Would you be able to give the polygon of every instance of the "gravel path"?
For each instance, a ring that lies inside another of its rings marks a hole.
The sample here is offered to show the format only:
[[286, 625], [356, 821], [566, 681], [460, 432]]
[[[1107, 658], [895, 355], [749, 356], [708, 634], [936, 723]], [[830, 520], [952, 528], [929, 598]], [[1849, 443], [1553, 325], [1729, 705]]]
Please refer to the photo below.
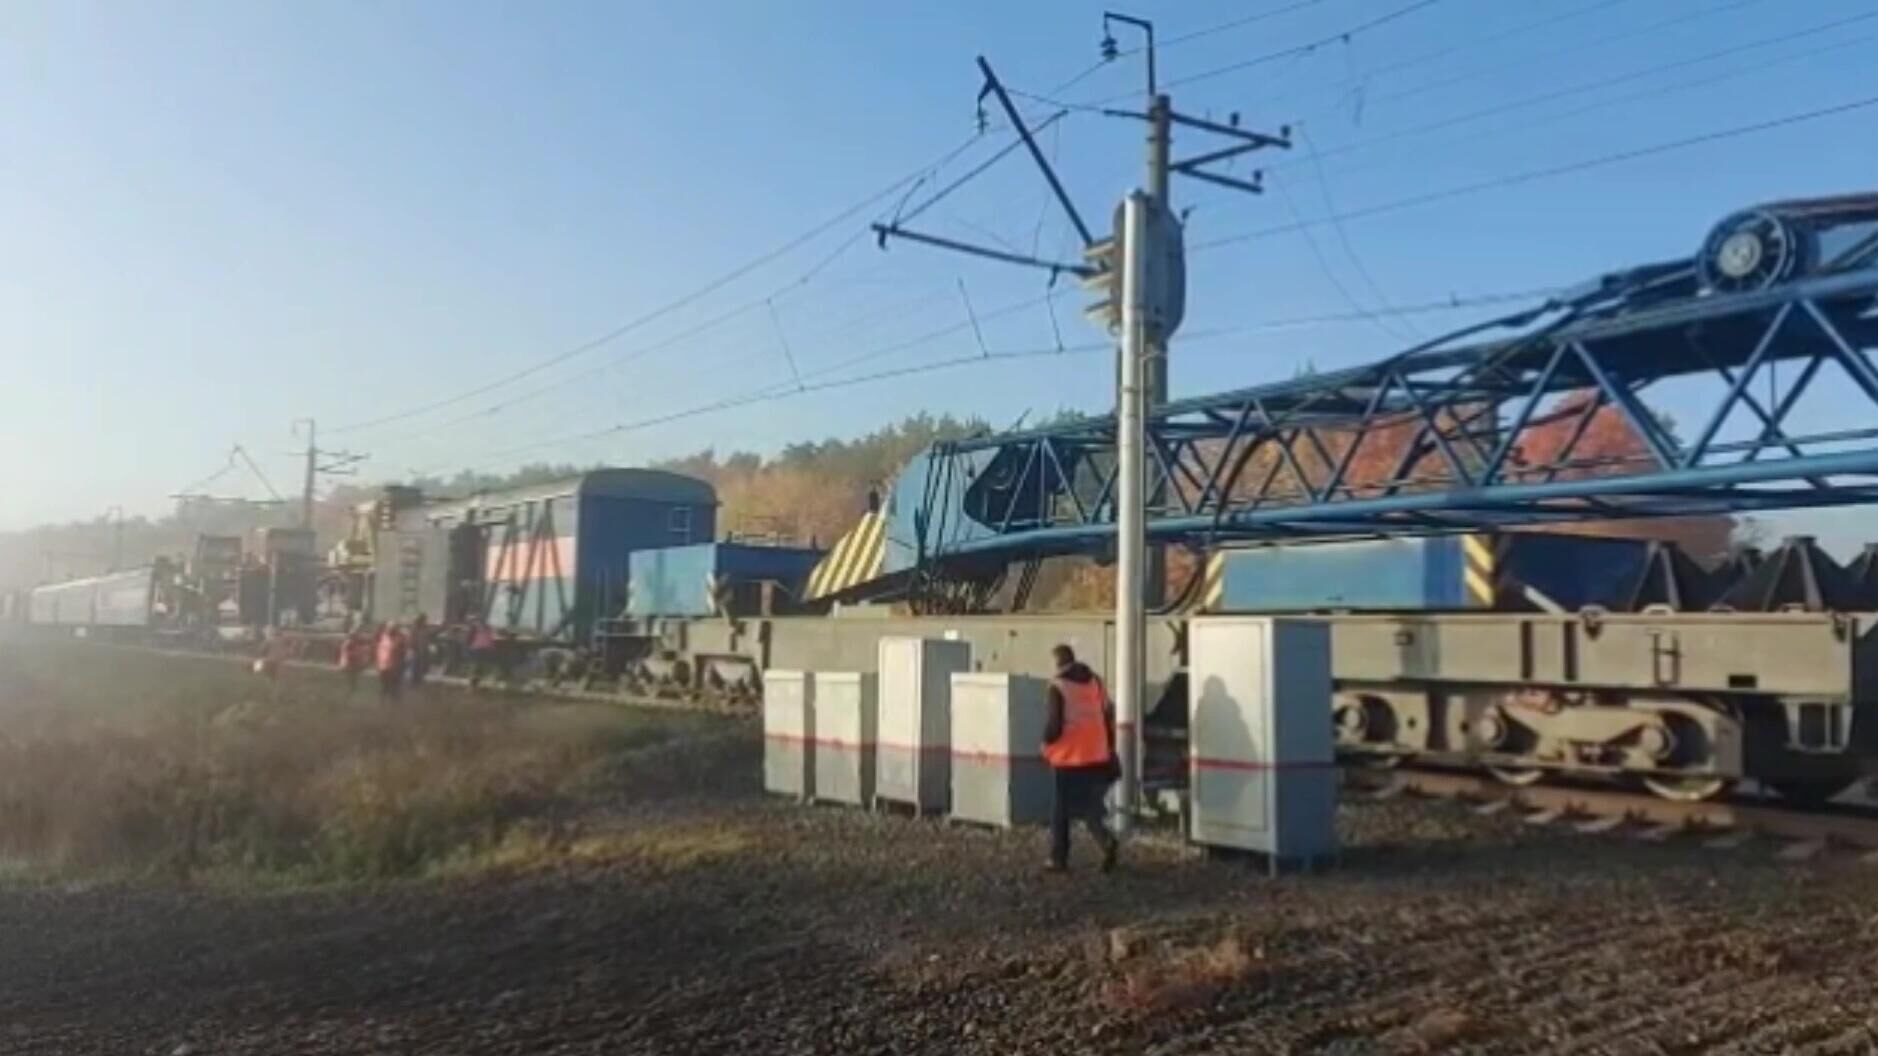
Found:
[[278, 1054], [283, 1053], [1213, 1053], [1304, 1052], [1861, 1053], [1878, 1051], [1878, 871], [1845, 858], [1791, 866], [1754, 847], [1735, 852], [1537, 831], [1447, 805], [1395, 801], [1345, 805], [1347, 855], [1337, 872], [1272, 881], [1233, 864], [1202, 861], [1169, 840], [1137, 842], [1119, 875], [1040, 876], [1041, 833], [1005, 834], [765, 800], [755, 788], [756, 738], [742, 726], [699, 761], [726, 774], [719, 794], [637, 788], [585, 818], [558, 864], [348, 891], [242, 894], [178, 887], [11, 889], [0, 893], [0, 1053]]

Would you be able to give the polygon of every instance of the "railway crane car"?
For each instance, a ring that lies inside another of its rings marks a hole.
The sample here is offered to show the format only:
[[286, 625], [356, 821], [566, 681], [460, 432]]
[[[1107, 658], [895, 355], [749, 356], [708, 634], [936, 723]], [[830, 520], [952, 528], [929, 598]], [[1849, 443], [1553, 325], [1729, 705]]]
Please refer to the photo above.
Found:
[[[1801, 540], [1758, 562], [1746, 553], [1713, 572], [1668, 546], [1530, 535], [1548, 525], [1878, 502], [1878, 431], [1866, 416], [1837, 429], [1793, 411], [1817, 377], [1840, 375], [1847, 393], [1878, 403], [1878, 194], [1769, 203], [1726, 217], [1691, 256], [1613, 272], [1543, 306], [1444, 337], [1370, 365], [1169, 403], [1148, 412], [1148, 535], [1204, 556], [1206, 573], [1150, 630], [1147, 722], [1174, 743], [1185, 725], [1184, 612], [1306, 612], [1331, 623], [1336, 691], [1332, 714], [1345, 753], [1378, 766], [1415, 758], [1485, 768], [1515, 784], [1563, 774], [1639, 782], [1668, 799], [1707, 799], [1751, 779], [1796, 800], [1823, 799], [1873, 769], [1878, 743], [1878, 598], [1867, 588], [1877, 561], [1847, 571]], [[1044, 674], [1049, 634], [1080, 635], [1099, 667], [1111, 653], [1109, 620], [987, 612], [1000, 603], [1023, 609], [1039, 563], [1058, 555], [1104, 558], [1114, 534], [1117, 454], [1115, 419], [1093, 419], [935, 445], [906, 466], [880, 508], [862, 518], [810, 577], [810, 593], [834, 618], [733, 618], [710, 628], [666, 627], [669, 648], [747, 653], [752, 667], [863, 669], [880, 634], [923, 633], [983, 641], [985, 667]], [[1637, 395], [1657, 383], [1714, 375], [1726, 393], [1685, 440], [1665, 429]], [[1646, 449], [1643, 459], [1579, 453], [1586, 425], [1600, 412], [1618, 413]], [[1394, 468], [1361, 477], [1350, 468], [1359, 444], [1384, 433], [1409, 440]], [[1563, 442], [1535, 455], [1523, 443], [1543, 424], [1568, 429]], [[1787, 385], [1765, 403], [1750, 388], [1778, 363]]]

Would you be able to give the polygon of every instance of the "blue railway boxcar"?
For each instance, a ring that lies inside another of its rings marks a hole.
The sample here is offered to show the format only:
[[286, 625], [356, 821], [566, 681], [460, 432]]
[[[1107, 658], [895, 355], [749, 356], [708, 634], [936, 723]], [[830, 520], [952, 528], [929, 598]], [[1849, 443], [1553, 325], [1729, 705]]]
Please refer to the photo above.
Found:
[[663, 617], [705, 617], [725, 612], [752, 613], [761, 610], [760, 598], [753, 595], [765, 583], [775, 584], [781, 595], [777, 603], [790, 606], [802, 601], [808, 577], [824, 553], [817, 549], [726, 543], [707, 544], [635, 552], [630, 559], [628, 615], [636, 619]]
[[1648, 556], [1648, 544], [1641, 540], [1560, 534], [1510, 533], [1383, 539], [1225, 551], [1214, 555], [1204, 607], [1211, 611], [1238, 612], [1337, 610], [1392, 611], [1495, 609], [1574, 611], [1588, 605], [1618, 606], [1624, 587], [1635, 579]]
[[551, 483], [430, 505], [410, 512], [420, 523], [448, 535], [445, 618], [454, 622], [478, 616], [497, 628], [534, 638], [584, 641], [597, 618], [613, 613], [624, 603], [631, 557], [636, 551], [686, 545], [714, 538], [717, 497], [710, 483], [673, 472], [645, 469], [601, 469]]

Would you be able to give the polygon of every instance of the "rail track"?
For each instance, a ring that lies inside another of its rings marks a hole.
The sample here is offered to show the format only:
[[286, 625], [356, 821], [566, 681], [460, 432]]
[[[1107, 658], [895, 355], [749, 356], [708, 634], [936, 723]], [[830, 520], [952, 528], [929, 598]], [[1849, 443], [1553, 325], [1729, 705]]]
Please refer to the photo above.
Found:
[[1512, 810], [1522, 811], [1524, 823], [1541, 827], [1570, 827], [1581, 833], [1623, 835], [1650, 842], [1696, 838], [1715, 850], [1735, 850], [1755, 842], [1778, 845], [1777, 858], [1802, 862], [1833, 851], [1856, 853], [1862, 861], [1878, 864], [1878, 808], [1836, 804], [1810, 809], [1798, 809], [1744, 797], [1716, 801], [1680, 802], [1615, 789], [1543, 784], [1515, 787], [1485, 776], [1405, 767], [1386, 771], [1349, 771], [1351, 785], [1375, 799], [1406, 795], [1461, 801], [1483, 815]]

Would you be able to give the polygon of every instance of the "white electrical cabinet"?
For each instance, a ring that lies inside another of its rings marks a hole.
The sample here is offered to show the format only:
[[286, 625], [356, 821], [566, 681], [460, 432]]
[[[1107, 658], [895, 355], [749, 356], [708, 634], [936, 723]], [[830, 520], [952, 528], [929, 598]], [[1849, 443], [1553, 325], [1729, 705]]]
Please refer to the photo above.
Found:
[[814, 798], [822, 801], [862, 806], [871, 805], [874, 793], [877, 714], [876, 677], [873, 673], [842, 672], [817, 672], [814, 679], [813, 709], [814, 731]]
[[950, 786], [949, 757], [951, 675], [971, 669], [971, 651], [968, 642], [910, 637], [882, 637], [878, 647], [878, 734], [875, 799], [912, 806], [919, 811], [942, 811], [948, 806]]
[[1048, 716], [1047, 684], [1043, 679], [998, 673], [966, 673], [951, 675], [951, 817], [956, 820], [1006, 827], [1048, 823], [1053, 793], [1052, 775], [1040, 751]]
[[814, 747], [815, 729], [815, 677], [808, 671], [768, 670], [763, 673], [764, 786], [766, 791], [807, 800], [815, 795]]
[[1191, 838], [1201, 845], [1250, 851], [1266, 856], [1273, 871], [1284, 865], [1311, 862], [1334, 854], [1337, 781], [1331, 713], [1330, 639], [1327, 625], [1319, 621], [1261, 617], [1202, 617], [1189, 622], [1190, 753], [1189, 757]]

